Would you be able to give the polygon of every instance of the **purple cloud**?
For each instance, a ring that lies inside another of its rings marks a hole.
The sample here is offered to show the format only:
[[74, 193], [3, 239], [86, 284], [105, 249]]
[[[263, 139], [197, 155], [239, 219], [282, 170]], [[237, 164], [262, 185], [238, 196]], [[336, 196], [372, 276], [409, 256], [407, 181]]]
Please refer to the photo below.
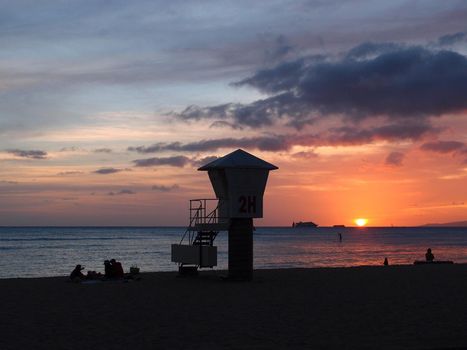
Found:
[[81, 171], [63, 171], [65, 172], [60, 172], [56, 174], [60, 176], [76, 175], [83, 174], [83, 172]]
[[99, 149], [95, 149], [94, 152], [95, 153], [112, 153], [112, 149], [108, 148], [97, 148]]
[[106, 194], [110, 196], [121, 195], [130, 195], [135, 194], [137, 193], [133, 191], [128, 189], [123, 189], [117, 192], [109, 192]]
[[8, 153], [13, 154], [18, 157], [33, 159], [46, 159], [47, 157], [47, 152], [39, 150], [27, 150], [13, 149], [9, 149], [5, 151]]
[[261, 69], [251, 76], [237, 83], [236, 86], [249, 86], [271, 96], [248, 104], [229, 103], [210, 107], [190, 106], [177, 115], [180, 119], [187, 120], [213, 119], [226, 120], [236, 125], [257, 128], [272, 125], [281, 119], [297, 128], [329, 115], [340, 115], [350, 121], [357, 122], [364, 119], [380, 117], [396, 121], [407, 120], [414, 124], [430, 117], [462, 111], [467, 107], [464, 91], [467, 91], [467, 57], [459, 53], [448, 50], [437, 50], [427, 47], [402, 45], [391, 43], [376, 44], [366, 43], [352, 49], [345, 55], [337, 58], [309, 56], [292, 61], [282, 63], [272, 68]]
[[103, 168], [93, 171], [93, 173], [100, 174], [104, 175], [117, 173], [122, 171], [125, 169], [119, 169], [110, 167], [108, 168]]
[[398, 152], [391, 152], [386, 158], [385, 162], [387, 165], [396, 166], [402, 166], [403, 160], [405, 156], [404, 153]]
[[175, 184], [170, 186], [160, 185], [154, 185], [152, 186], [152, 190], [162, 192], [168, 192], [179, 189], [179, 185]]
[[[214, 151], [225, 148], [232, 149], [236, 148], [255, 149], [263, 151], [288, 151], [294, 146], [357, 145], [366, 144], [381, 140], [387, 141], [408, 140], [418, 140], [426, 135], [439, 133], [439, 129], [435, 128], [428, 124], [398, 123], [400, 124], [391, 124], [369, 128], [353, 127], [347, 127], [333, 128], [325, 132], [314, 134], [297, 134], [275, 135], [258, 136], [238, 138], [230, 138], [210, 139], [187, 143], [176, 142], [170, 143], [158, 143], [148, 146], [129, 147], [128, 150], [143, 154], [169, 151], [182, 152], [201, 152]], [[148, 160], [143, 160], [133, 161], [139, 166], [144, 166], [139, 164], [146, 164], [161, 165], [161, 158], [151, 158]], [[191, 160], [185, 157], [184, 159], [168, 159], [171, 163], [175, 162], [179, 166], [183, 166], [191, 161], [197, 164], [198, 160]]]
[[438, 44], [441, 46], [448, 46], [456, 44], [463, 41], [467, 40], [467, 33], [465, 32], [458, 32], [453, 34], [449, 34], [442, 36], [438, 39]]
[[462, 152], [466, 152], [467, 148], [467, 146], [465, 143], [457, 141], [434, 141], [436, 142], [432, 142], [424, 143], [421, 147], [422, 150], [428, 151], [445, 154], [448, 153]]
[[[145, 167], [164, 166], [183, 167], [191, 162], [190, 158], [183, 156], [175, 156], [171, 157], [156, 157], [145, 159], [138, 159], [133, 161], [136, 167]], [[145, 153], [147, 152], [142, 152]]]

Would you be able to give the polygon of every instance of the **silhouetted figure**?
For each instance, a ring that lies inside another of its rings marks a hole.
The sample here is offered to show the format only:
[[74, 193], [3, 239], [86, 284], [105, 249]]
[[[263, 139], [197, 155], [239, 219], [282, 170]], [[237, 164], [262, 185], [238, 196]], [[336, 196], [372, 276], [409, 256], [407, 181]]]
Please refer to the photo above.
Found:
[[112, 278], [122, 278], [124, 277], [124, 273], [123, 268], [120, 262], [116, 261], [115, 259], [111, 259], [110, 261], [111, 267]]
[[388, 266], [389, 265], [387, 257], [385, 257], [384, 261], [383, 265], [384, 263], [384, 266]]
[[432, 253], [431, 248], [428, 248], [426, 253], [425, 256], [427, 262], [433, 262], [434, 258], [434, 255]]
[[107, 278], [112, 278], [112, 268], [111, 264], [109, 260], [105, 260], [104, 263], [104, 276]]
[[71, 280], [80, 279], [84, 279], [85, 277], [85, 275], [81, 272], [84, 268], [79, 263], [71, 273], [69, 277]]
[[96, 280], [101, 278], [102, 276], [102, 274], [95, 271], [88, 270], [87, 272], [86, 279], [89, 280]]
[[342, 235], [341, 233], [337, 234], [339, 235], [339, 242], [342, 242], [342, 238], [343, 240]]

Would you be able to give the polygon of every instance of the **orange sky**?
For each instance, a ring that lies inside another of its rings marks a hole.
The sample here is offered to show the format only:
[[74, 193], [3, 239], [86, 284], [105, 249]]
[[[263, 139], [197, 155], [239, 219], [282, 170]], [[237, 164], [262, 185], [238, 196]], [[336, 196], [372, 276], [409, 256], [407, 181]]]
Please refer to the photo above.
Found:
[[[292, 221], [311, 220], [321, 225], [345, 224], [353, 226], [356, 217], [368, 218], [368, 225], [380, 226], [391, 225], [416, 225], [432, 222], [460, 221], [466, 218], [466, 188], [467, 166], [460, 157], [427, 153], [419, 149], [422, 142], [394, 145], [383, 142], [359, 146], [315, 147], [311, 150], [316, 154], [309, 158], [293, 157], [298, 152], [264, 152], [249, 150], [254, 154], [278, 166], [279, 170], [270, 174], [265, 196], [264, 219], [257, 219], [257, 225], [290, 225]], [[124, 150], [114, 150], [110, 153], [97, 153], [85, 148], [68, 151], [49, 152], [47, 159], [23, 159], [10, 154], [2, 154], [4, 166], [1, 170], [1, 225], [186, 225], [188, 218], [188, 200], [192, 198], [214, 198], [207, 174], [196, 170], [196, 165], [188, 164], [183, 167], [164, 166], [144, 168], [132, 167], [131, 160], [138, 157]], [[395, 147], [407, 153], [402, 164], [397, 166], [385, 164], [385, 156]], [[93, 172], [106, 167], [122, 170], [111, 174], [98, 174]], [[465, 128], [452, 131], [460, 139], [467, 134]], [[109, 137], [114, 143], [128, 136], [124, 133]], [[108, 146], [97, 135], [93, 141], [97, 145]], [[221, 156], [232, 149], [221, 149], [214, 154]], [[198, 159], [214, 153], [196, 153]], [[200, 135], [207, 131], [200, 129]], [[57, 138], [57, 145], [63, 141]]]
[[173, 2], [161, 3], [140, 1], [106, 5], [75, 2], [27, 4], [12, 1], [1, 8], [7, 19], [0, 58], [0, 225], [187, 225], [189, 199], [214, 196], [206, 173], [195, 170], [202, 164], [241, 148], [280, 167], [269, 176], [264, 205], [264, 219], [258, 219], [256, 225], [290, 225], [294, 221], [313, 221], [322, 226], [338, 224], [353, 225], [356, 217], [368, 218], [368, 226], [413, 225], [467, 220], [467, 34], [465, 26], [466, 3], [429, 0], [422, 3], [405, 0], [388, 2], [378, 1], [308, 1], [226, 2], [222, 0], [206, 5]]

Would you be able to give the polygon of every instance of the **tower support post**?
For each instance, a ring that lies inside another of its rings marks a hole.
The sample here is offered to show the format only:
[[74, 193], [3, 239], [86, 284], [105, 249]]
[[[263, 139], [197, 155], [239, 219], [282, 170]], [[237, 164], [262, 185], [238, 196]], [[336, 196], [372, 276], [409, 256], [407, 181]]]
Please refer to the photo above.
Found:
[[229, 279], [242, 280], [248, 281], [253, 279], [253, 218], [231, 218], [230, 227], [228, 233], [228, 273]]

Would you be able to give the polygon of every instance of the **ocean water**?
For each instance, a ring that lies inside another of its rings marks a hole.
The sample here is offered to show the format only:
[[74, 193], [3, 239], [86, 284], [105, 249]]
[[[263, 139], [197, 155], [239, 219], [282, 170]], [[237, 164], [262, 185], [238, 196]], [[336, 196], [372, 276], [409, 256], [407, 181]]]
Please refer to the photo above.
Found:
[[[467, 263], [467, 228], [435, 228], [417, 227], [399, 228], [395, 227], [379, 228], [305, 228], [259, 227], [254, 233], [254, 267], [259, 269], [272, 268], [307, 267], [335, 267], [369, 265], [381, 265], [386, 256], [391, 264], [410, 264], [415, 260], [423, 260], [427, 248], [431, 248], [437, 260], [452, 260], [458, 263]], [[144, 272], [177, 270], [177, 265], [170, 262], [170, 245], [179, 242], [185, 229], [180, 227], [0, 227], [0, 278], [53, 276], [68, 275], [77, 263], [83, 265], [88, 269], [103, 272], [103, 260], [114, 258], [121, 261], [126, 272], [133, 265], [137, 265]], [[215, 244], [218, 248], [218, 269], [227, 269], [227, 232], [221, 232], [216, 239]], [[341, 243], [338, 237], [339, 232], [343, 238]]]

